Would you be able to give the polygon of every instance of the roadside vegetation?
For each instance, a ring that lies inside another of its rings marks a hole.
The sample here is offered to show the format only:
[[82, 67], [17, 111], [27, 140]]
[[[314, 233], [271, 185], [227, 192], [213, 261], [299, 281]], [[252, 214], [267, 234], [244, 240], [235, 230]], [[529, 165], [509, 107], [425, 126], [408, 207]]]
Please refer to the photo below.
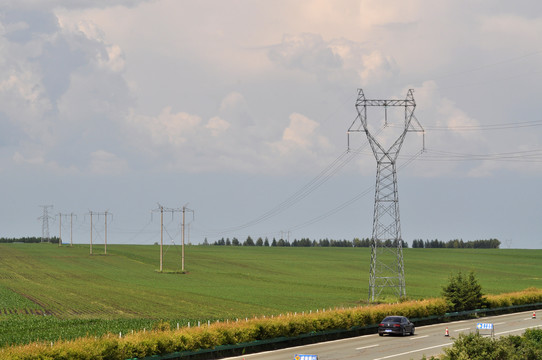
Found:
[[451, 347], [444, 349], [444, 355], [437, 358], [431, 356], [430, 360], [486, 360], [490, 359], [495, 360], [537, 360], [542, 359], [542, 329], [527, 329], [522, 336], [511, 335], [497, 339], [489, 337], [485, 337], [477, 333], [461, 334]]
[[[258, 341], [283, 337], [294, 337], [304, 334], [323, 332], [374, 325], [389, 313], [404, 315], [412, 319], [434, 316], [444, 316], [448, 308], [445, 299], [430, 299], [403, 303], [363, 306], [347, 309], [336, 309], [306, 314], [287, 314], [275, 317], [264, 317], [232, 321], [210, 323], [195, 327], [172, 328], [169, 322], [159, 322], [150, 330], [145, 330], [123, 335], [109, 333], [99, 337], [86, 336], [72, 340], [58, 340], [54, 342], [36, 342], [32, 344], [0, 348], [0, 358], [23, 360], [39, 358], [44, 359], [114, 359], [120, 360], [203, 349], [212, 349], [220, 346]], [[485, 343], [477, 337], [460, 337], [455, 352], [446, 352], [448, 359], [509, 359], [505, 357], [482, 357], [488, 353], [487, 348], [494, 349], [495, 343]], [[501, 299], [507, 297], [510, 303], [520, 304], [524, 301], [542, 302], [542, 290], [530, 289], [523, 292], [499, 295]], [[465, 357], [465, 351], [474, 343], [481, 352], [481, 357]], [[540, 335], [534, 334], [527, 339], [538, 339]], [[521, 348], [528, 352], [529, 342]], [[515, 340], [514, 345], [521, 346], [521, 340]], [[536, 357], [525, 357], [525, 359], [539, 359]]]
[[[79, 349], [96, 354], [106, 351], [137, 356], [218, 346], [238, 341], [255, 341], [277, 336], [295, 336], [299, 334], [375, 324], [391, 310], [413, 318], [442, 314], [455, 309], [449, 299], [439, 297], [456, 270], [466, 274], [476, 264], [476, 282], [484, 286], [483, 306], [494, 308], [542, 301], [542, 279], [532, 276], [541, 273], [540, 250], [465, 249], [405, 249], [404, 253], [407, 270], [407, 294], [412, 300], [394, 305], [365, 306], [370, 249], [358, 248], [311, 248], [186, 246], [187, 274], [157, 273], [159, 248], [154, 246], [108, 245], [108, 255], [101, 254], [102, 247], [94, 245], [94, 255], [89, 255], [88, 246], [80, 245], [72, 247], [47, 244], [0, 244], [0, 358], [25, 354], [40, 350], [50, 358], [62, 358], [62, 351], [74, 358]], [[180, 268], [180, 248], [170, 247], [165, 251], [164, 268], [169, 272]], [[431, 282], [427, 281], [427, 272], [431, 271]], [[460, 277], [469, 282], [470, 275]]]

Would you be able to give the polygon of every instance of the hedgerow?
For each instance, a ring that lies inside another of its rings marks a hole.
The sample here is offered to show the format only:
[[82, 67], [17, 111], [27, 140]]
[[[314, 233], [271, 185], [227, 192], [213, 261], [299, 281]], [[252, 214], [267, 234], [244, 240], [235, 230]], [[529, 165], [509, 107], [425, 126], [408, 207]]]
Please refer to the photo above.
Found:
[[[0, 349], [0, 357], [19, 360], [40, 359], [74, 359], [78, 360], [95, 359], [125, 359], [178, 352], [212, 348], [223, 345], [230, 345], [280, 337], [293, 337], [304, 334], [340, 329], [349, 329], [377, 324], [382, 318], [390, 314], [403, 315], [413, 319], [431, 316], [444, 316], [449, 309], [445, 300], [441, 298], [407, 302], [313, 312], [309, 314], [292, 314], [271, 318], [257, 318], [248, 320], [214, 323], [198, 327], [183, 327], [179, 329], [169, 330], [169, 326], [159, 324], [149, 331], [140, 331], [125, 335], [109, 334], [99, 337], [84, 337], [73, 340], [59, 340], [54, 343], [39, 342], [26, 345], [8, 347]], [[505, 304], [515, 305], [542, 302], [542, 289], [531, 288], [521, 292], [487, 297], [487, 304], [492, 307], [501, 307]]]

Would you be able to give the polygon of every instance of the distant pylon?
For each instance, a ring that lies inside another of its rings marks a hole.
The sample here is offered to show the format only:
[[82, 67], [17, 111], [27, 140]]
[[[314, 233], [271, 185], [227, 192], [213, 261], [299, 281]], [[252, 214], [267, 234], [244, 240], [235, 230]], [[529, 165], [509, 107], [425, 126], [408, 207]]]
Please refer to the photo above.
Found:
[[[367, 138], [377, 162], [377, 168], [371, 249], [371, 257], [369, 287], [369, 301], [375, 301], [383, 291], [391, 289], [394, 295], [400, 298], [406, 297], [406, 292], [402, 246], [403, 242], [401, 237], [396, 165], [397, 158], [407, 132], [412, 131], [424, 132], [413, 114], [416, 105], [413, 96], [413, 89], [408, 90], [406, 100], [374, 100], [366, 99], [362, 89], [358, 89], [358, 97], [356, 103], [358, 115], [348, 130], [348, 135], [352, 132], [364, 132]], [[371, 131], [367, 121], [367, 107], [384, 107], [383, 125], [374, 135]], [[388, 107], [404, 107], [404, 124], [397, 124], [388, 122]], [[392, 146], [384, 145], [376, 138], [380, 135], [391, 140]], [[392, 129], [392, 136], [383, 135], [384, 129]]]
[[38, 220], [42, 220], [42, 233], [41, 242], [50, 242], [49, 227], [49, 219], [53, 219], [52, 218], [48, 213], [48, 209], [53, 207], [53, 205], [41, 205], [40, 207], [44, 208], [43, 209], [43, 214], [42, 216], [38, 218]]

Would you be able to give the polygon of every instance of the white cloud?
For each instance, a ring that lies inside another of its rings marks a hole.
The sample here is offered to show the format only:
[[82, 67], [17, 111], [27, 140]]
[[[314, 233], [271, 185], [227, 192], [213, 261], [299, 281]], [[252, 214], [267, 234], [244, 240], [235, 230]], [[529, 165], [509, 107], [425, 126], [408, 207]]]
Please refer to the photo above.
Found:
[[290, 121], [288, 126], [284, 129], [281, 140], [272, 143], [272, 147], [277, 150], [280, 155], [287, 157], [291, 157], [300, 161], [304, 156], [304, 152], [313, 155], [320, 153], [324, 153], [332, 149], [330, 142], [325, 136], [321, 135], [318, 131], [319, 124], [315, 121], [299, 113], [294, 113], [289, 116]]
[[397, 65], [391, 55], [387, 55], [378, 50], [372, 50], [362, 43], [342, 38], [336, 38], [325, 42], [321, 35], [304, 33], [297, 35], [285, 35], [280, 44], [272, 47], [269, 51], [268, 56], [275, 63], [285, 68], [303, 71], [315, 75], [317, 79], [327, 84], [332, 83], [353, 84], [353, 86], [369, 86], [386, 80], [397, 74], [398, 70]]
[[229, 127], [230, 129], [230, 123], [229, 123], [225, 120], [217, 116], [211, 118], [205, 126], [205, 127], [211, 131], [212, 136], [216, 137], [227, 130]]
[[412, 1], [406, 2], [399, 0], [393, 0], [384, 2], [376, 0], [365, 0], [360, 2], [360, 11], [361, 25], [365, 27], [370, 27], [381, 26], [389, 24], [407, 23], [415, 21], [420, 18], [420, 1]]
[[184, 112], [174, 113], [171, 112], [171, 107], [165, 107], [162, 111], [156, 118], [151, 119], [146, 123], [148, 130], [151, 135], [152, 142], [156, 145], [169, 145], [178, 146], [188, 142], [189, 137], [193, 136], [202, 119], [198, 116], [189, 114]]
[[128, 170], [128, 166], [127, 162], [123, 159], [114, 154], [104, 150], [98, 150], [90, 153], [90, 158], [89, 169], [90, 173], [97, 175], [106, 175], [113, 176], [120, 175], [124, 173]]

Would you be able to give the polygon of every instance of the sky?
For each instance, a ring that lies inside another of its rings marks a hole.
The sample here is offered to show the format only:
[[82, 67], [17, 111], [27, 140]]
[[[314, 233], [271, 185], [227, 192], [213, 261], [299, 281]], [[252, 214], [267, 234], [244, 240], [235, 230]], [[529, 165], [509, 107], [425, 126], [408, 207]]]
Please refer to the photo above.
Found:
[[[186, 241], [195, 244], [229, 238], [341, 239], [370, 238], [372, 233], [376, 160], [363, 132], [346, 134], [357, 115], [355, 103], [360, 88], [367, 99], [404, 99], [411, 88], [416, 102], [415, 117], [425, 132], [407, 132], [397, 163], [402, 240], [500, 239], [503, 248], [542, 248], [542, 100], [542, 1], [447, 0], [433, 1], [329, 0], [299, 1], [210, 0], [194, 1], [172, 0], [6, 0], [0, 10], [0, 237], [42, 236], [44, 205], [48, 206], [50, 236], [62, 235], [63, 242], [90, 243], [91, 221], [94, 244], [104, 242], [107, 216], [107, 243], [152, 244], [160, 241], [160, 206], [164, 206], [164, 243], [181, 244], [182, 211], [185, 206]], [[388, 108], [389, 125], [383, 129], [383, 108], [370, 108], [368, 122], [382, 144], [390, 144], [405, 117], [398, 109]]]

